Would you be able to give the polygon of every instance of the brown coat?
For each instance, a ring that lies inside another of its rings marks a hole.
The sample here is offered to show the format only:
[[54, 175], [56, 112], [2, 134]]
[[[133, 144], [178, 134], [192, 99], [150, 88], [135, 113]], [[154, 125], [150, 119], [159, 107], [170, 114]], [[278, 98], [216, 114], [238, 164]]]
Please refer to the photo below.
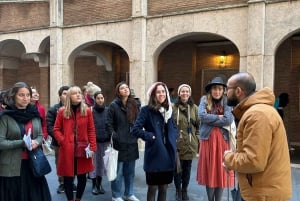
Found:
[[267, 196], [270, 198], [275, 198], [272, 200], [286, 200], [290, 198], [292, 194], [291, 181], [291, 173], [290, 160], [286, 134], [285, 128], [282, 120], [278, 113], [273, 106], [275, 99], [273, 92], [268, 88], [263, 88], [238, 104], [234, 109], [233, 112], [236, 118], [239, 123], [237, 129], [237, 149], [236, 153], [229, 153], [224, 156], [224, 164], [230, 169], [237, 171], [238, 175], [238, 180], [241, 190], [242, 197], [246, 200], [258, 200], [257, 196]]
[[[88, 141], [90, 144], [90, 149], [95, 152], [96, 150], [96, 136], [95, 132], [93, 116], [91, 110], [87, 109], [87, 116], [81, 116], [79, 109], [76, 112], [76, 118], [74, 118], [74, 114], [72, 114], [72, 118], [68, 119], [63, 116], [64, 108], [60, 108], [56, 119], [53, 131], [54, 131], [54, 135], [59, 145], [60, 145], [59, 150], [59, 154], [57, 168], [57, 174], [61, 176], [74, 176], [74, 133], [75, 125], [77, 125], [77, 141]], [[78, 158], [76, 166], [77, 166], [77, 174], [81, 174], [89, 172], [93, 170], [94, 168], [92, 161], [92, 158]]]

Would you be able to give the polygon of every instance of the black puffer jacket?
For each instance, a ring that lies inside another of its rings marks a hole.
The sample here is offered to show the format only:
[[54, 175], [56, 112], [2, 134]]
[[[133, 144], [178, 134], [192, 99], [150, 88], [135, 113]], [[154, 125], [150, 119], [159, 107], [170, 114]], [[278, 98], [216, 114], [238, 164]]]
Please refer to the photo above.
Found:
[[47, 113], [46, 116], [47, 131], [48, 133], [52, 138], [52, 145], [54, 146], [58, 146], [58, 144], [53, 134], [53, 129], [55, 122], [57, 114], [59, 108], [63, 106], [61, 102], [59, 103], [54, 105], [49, 108]]
[[107, 132], [111, 135], [113, 135], [113, 147], [117, 150], [119, 151], [118, 158], [119, 161], [130, 161], [138, 159], [139, 155], [138, 148], [137, 137], [133, 136], [130, 132], [130, 128], [134, 125], [128, 122], [127, 115], [127, 108], [123, 106], [122, 102], [119, 98], [115, 98], [111, 103], [108, 108], [108, 112], [107, 116], [106, 127]]
[[97, 107], [96, 104], [93, 108], [93, 115], [95, 127], [96, 133], [96, 141], [99, 142], [109, 142], [110, 140], [110, 136], [108, 132], [106, 131], [105, 126], [107, 115], [108, 108], [104, 106], [105, 107]]

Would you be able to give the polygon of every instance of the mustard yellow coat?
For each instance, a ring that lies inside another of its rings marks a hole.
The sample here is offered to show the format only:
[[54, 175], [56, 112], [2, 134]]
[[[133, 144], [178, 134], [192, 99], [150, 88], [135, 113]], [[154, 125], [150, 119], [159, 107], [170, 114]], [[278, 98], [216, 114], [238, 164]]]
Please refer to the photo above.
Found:
[[264, 88], [250, 96], [241, 102], [234, 108], [233, 113], [239, 123], [237, 129], [237, 149], [236, 153], [229, 153], [224, 156], [224, 164], [230, 169], [235, 170], [237, 174], [242, 196], [246, 201], [261, 200], [261, 197], [268, 197], [268, 200], [288, 200], [292, 194], [291, 172], [289, 152], [285, 128], [282, 120], [278, 113], [273, 106], [275, 99], [273, 92], [268, 88]]

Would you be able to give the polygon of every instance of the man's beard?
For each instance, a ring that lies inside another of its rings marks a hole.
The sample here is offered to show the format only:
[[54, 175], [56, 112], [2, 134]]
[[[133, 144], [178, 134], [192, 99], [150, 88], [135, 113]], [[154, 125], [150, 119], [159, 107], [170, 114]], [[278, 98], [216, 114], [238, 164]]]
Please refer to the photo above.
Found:
[[234, 107], [239, 103], [237, 98], [234, 96], [232, 97], [227, 99], [227, 105], [230, 106]]

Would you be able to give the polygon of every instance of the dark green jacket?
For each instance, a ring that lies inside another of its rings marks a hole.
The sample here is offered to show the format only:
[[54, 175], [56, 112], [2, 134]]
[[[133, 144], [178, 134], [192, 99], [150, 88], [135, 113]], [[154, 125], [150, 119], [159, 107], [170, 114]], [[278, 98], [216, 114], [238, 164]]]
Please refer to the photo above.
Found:
[[[0, 119], [0, 176], [11, 177], [16, 176], [20, 176], [20, 171], [22, 158], [22, 151], [26, 148], [22, 138], [20, 128], [16, 121], [11, 117], [7, 115], [3, 115]], [[43, 136], [41, 125], [41, 122], [39, 118], [34, 118], [32, 121], [33, 130], [32, 133], [33, 137], [32, 138], [38, 141], [41, 146], [42, 142]]]
[[[189, 107], [190, 109], [190, 122], [188, 121], [188, 104], [179, 104], [177, 107], [176, 104], [173, 107], [173, 116], [179, 132], [178, 134], [177, 143], [177, 149], [179, 153], [179, 158], [182, 160], [191, 160], [195, 157], [198, 152], [198, 148], [199, 140], [198, 138], [200, 121], [197, 114], [198, 110], [198, 108], [194, 103], [193, 105]], [[191, 134], [188, 133], [188, 127], [192, 128], [191, 129]]]

